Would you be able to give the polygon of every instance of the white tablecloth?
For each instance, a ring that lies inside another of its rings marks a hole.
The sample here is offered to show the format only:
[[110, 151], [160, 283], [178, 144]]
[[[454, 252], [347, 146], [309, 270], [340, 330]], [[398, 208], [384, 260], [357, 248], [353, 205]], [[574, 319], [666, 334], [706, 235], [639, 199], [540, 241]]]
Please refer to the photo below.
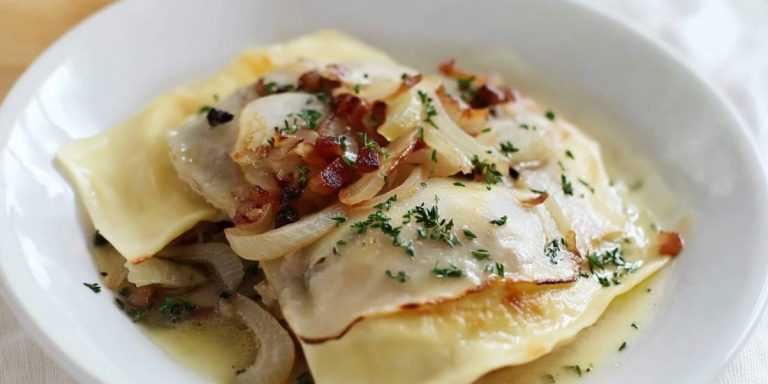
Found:
[[[768, 1], [762, 0], [583, 0], [627, 20], [671, 47], [719, 87], [742, 115], [763, 148], [768, 148]], [[48, 358], [23, 331], [4, 303], [0, 301], [0, 383], [73, 383], [66, 373]], [[717, 384], [768, 384], [768, 316], [764, 316], [753, 336], [718, 379]]]

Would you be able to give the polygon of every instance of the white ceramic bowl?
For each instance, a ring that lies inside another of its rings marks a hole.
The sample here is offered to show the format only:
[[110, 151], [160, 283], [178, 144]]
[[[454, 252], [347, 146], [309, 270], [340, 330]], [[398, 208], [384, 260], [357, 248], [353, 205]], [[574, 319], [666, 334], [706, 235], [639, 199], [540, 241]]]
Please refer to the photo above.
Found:
[[712, 88], [657, 45], [630, 28], [589, 8], [567, 1], [424, 1], [394, 0], [372, 3], [347, 0], [330, 3], [295, 0], [263, 1], [142, 0], [116, 3], [70, 32], [37, 60], [9, 94], [0, 112], [0, 255], [0, 276], [4, 296], [30, 333], [76, 378], [85, 382], [136, 383], [194, 383], [206, 381], [167, 357], [113, 306], [109, 294], [94, 295], [81, 284], [99, 279], [88, 251], [89, 227], [71, 188], [51, 163], [55, 149], [73, 139], [89, 136], [128, 117], [154, 96], [174, 86], [199, 79], [219, 69], [245, 47], [279, 41], [323, 27], [336, 27], [377, 45], [405, 63], [429, 69], [446, 57], [459, 57], [467, 64], [483, 65], [512, 74], [515, 85], [599, 136], [618, 138], [651, 161], [695, 213], [685, 252], [673, 265], [665, 299], [657, 307], [656, 320], [619, 366], [597, 369], [589, 378], [590, 382], [657, 383], [701, 383], [712, 380], [748, 334], [764, 300], [768, 265], [763, 257], [768, 238], [765, 176], [745, 128]]

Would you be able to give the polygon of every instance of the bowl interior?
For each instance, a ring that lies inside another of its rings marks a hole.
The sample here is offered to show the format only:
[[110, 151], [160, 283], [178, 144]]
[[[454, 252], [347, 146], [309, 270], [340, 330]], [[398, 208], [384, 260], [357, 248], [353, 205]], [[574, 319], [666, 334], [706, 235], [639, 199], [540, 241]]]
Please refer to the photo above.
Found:
[[108, 294], [94, 295], [81, 284], [99, 280], [88, 249], [89, 226], [70, 187], [53, 165], [53, 154], [59, 146], [76, 138], [87, 137], [126, 118], [158, 93], [213, 73], [247, 46], [277, 42], [324, 27], [338, 28], [383, 49], [405, 64], [428, 70], [446, 58], [454, 57], [469, 66], [505, 73], [522, 92], [531, 95], [592, 134], [639, 154], [653, 165], [678, 194], [694, 220], [684, 254], [674, 263], [664, 300], [657, 305], [656, 320], [618, 367], [604, 367], [587, 378], [594, 383], [619, 378], [626, 383], [663, 382], [703, 382], [711, 380], [737, 347], [760, 309], [768, 268], [761, 254], [766, 245], [765, 177], [747, 133], [721, 99], [707, 85], [662, 49], [610, 18], [570, 1], [489, 1], [474, 3], [456, 0], [411, 2], [404, 0], [363, 4], [349, 0], [321, 4], [296, 0], [261, 2], [230, 0], [212, 3], [201, 0], [138, 1], [118, 3], [85, 22], [54, 45], [31, 67], [9, 95], [0, 112], [0, 200], [4, 209], [0, 215], [0, 276], [6, 300], [41, 343], [80, 380], [108, 382], [206, 382], [169, 358], [114, 307]]

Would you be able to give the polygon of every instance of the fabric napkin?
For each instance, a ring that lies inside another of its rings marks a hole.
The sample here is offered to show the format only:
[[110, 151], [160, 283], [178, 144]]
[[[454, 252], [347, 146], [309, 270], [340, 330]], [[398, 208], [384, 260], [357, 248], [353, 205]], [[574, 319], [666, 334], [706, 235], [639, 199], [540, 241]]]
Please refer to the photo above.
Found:
[[[597, 7], [626, 21], [670, 47], [719, 88], [742, 116], [762, 148], [768, 148], [768, 1], [762, 0], [580, 0], [591, 6]], [[60, 368], [25, 334], [5, 304], [0, 300], [0, 383], [37, 383], [66, 384], [75, 382]], [[764, 315], [755, 332], [717, 380], [716, 384], [768, 384], [768, 316]]]

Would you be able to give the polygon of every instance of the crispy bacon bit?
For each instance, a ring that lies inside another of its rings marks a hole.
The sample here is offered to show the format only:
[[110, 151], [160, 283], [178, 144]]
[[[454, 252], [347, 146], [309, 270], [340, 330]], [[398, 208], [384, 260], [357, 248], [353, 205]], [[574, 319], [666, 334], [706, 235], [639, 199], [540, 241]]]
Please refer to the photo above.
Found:
[[370, 127], [377, 128], [384, 123], [386, 119], [387, 109], [387, 104], [382, 101], [375, 101], [372, 106], [369, 117]]
[[658, 235], [659, 251], [659, 255], [676, 256], [682, 251], [683, 247], [683, 241], [679, 234], [675, 232], [660, 231]]
[[157, 293], [157, 289], [153, 286], [149, 285], [149, 286], [138, 287], [132, 290], [126, 299], [127, 303], [139, 309], [145, 309], [149, 308], [152, 304], [155, 298]]
[[515, 100], [515, 96], [509, 88], [505, 87], [497, 87], [487, 83], [479, 87], [470, 101], [470, 105], [474, 108], [484, 108]]
[[351, 177], [349, 170], [345, 162], [341, 158], [337, 158], [321, 170], [319, 174], [311, 179], [309, 185], [310, 190], [319, 194], [325, 195], [329, 195], [336, 192], [350, 181]]
[[208, 112], [206, 116], [208, 122], [211, 127], [214, 127], [231, 121], [234, 117], [234, 115], [226, 111], [215, 109], [217, 108], [211, 108]]
[[313, 93], [324, 93], [330, 95], [334, 89], [341, 86], [341, 81], [330, 79], [323, 76], [317, 71], [310, 71], [301, 75], [298, 80], [298, 89]]
[[[372, 116], [373, 114], [372, 107], [367, 104], [364, 100], [350, 93], [344, 93], [334, 97], [331, 103], [332, 110], [334, 115], [349, 126], [356, 132], [364, 132], [380, 146], [386, 146], [387, 140], [377, 132], [376, 128], [384, 121], [386, 113], [386, 104], [377, 106], [376, 116]], [[370, 120], [371, 124], [365, 122]]]
[[331, 136], [320, 136], [315, 142], [314, 151], [322, 158], [327, 160], [331, 160], [343, 154], [342, 148], [338, 138]]
[[358, 151], [357, 158], [355, 164], [356, 170], [363, 173], [372, 172], [378, 170], [380, 166], [380, 156], [379, 152], [377, 148], [370, 148], [364, 146]]
[[300, 216], [297, 210], [293, 206], [288, 205], [283, 207], [276, 213], [275, 218], [275, 228], [279, 228], [286, 225], [299, 221]]
[[271, 199], [270, 193], [258, 186], [253, 186], [249, 191], [247, 196], [236, 198], [236, 206], [233, 221], [236, 225], [247, 224], [256, 220], [261, 213], [264, 206], [270, 203]]
[[549, 196], [547, 192], [543, 192], [534, 197], [526, 199], [521, 201], [521, 204], [529, 207], [538, 205], [543, 203], [547, 200], [548, 196]]
[[[577, 256], [581, 256], [580, 252], [577, 246], [577, 241], [576, 234], [573, 230], [569, 230], [566, 234], [565, 239], [565, 246], [569, 251]], [[539, 196], [548, 196], [544, 193]]]

